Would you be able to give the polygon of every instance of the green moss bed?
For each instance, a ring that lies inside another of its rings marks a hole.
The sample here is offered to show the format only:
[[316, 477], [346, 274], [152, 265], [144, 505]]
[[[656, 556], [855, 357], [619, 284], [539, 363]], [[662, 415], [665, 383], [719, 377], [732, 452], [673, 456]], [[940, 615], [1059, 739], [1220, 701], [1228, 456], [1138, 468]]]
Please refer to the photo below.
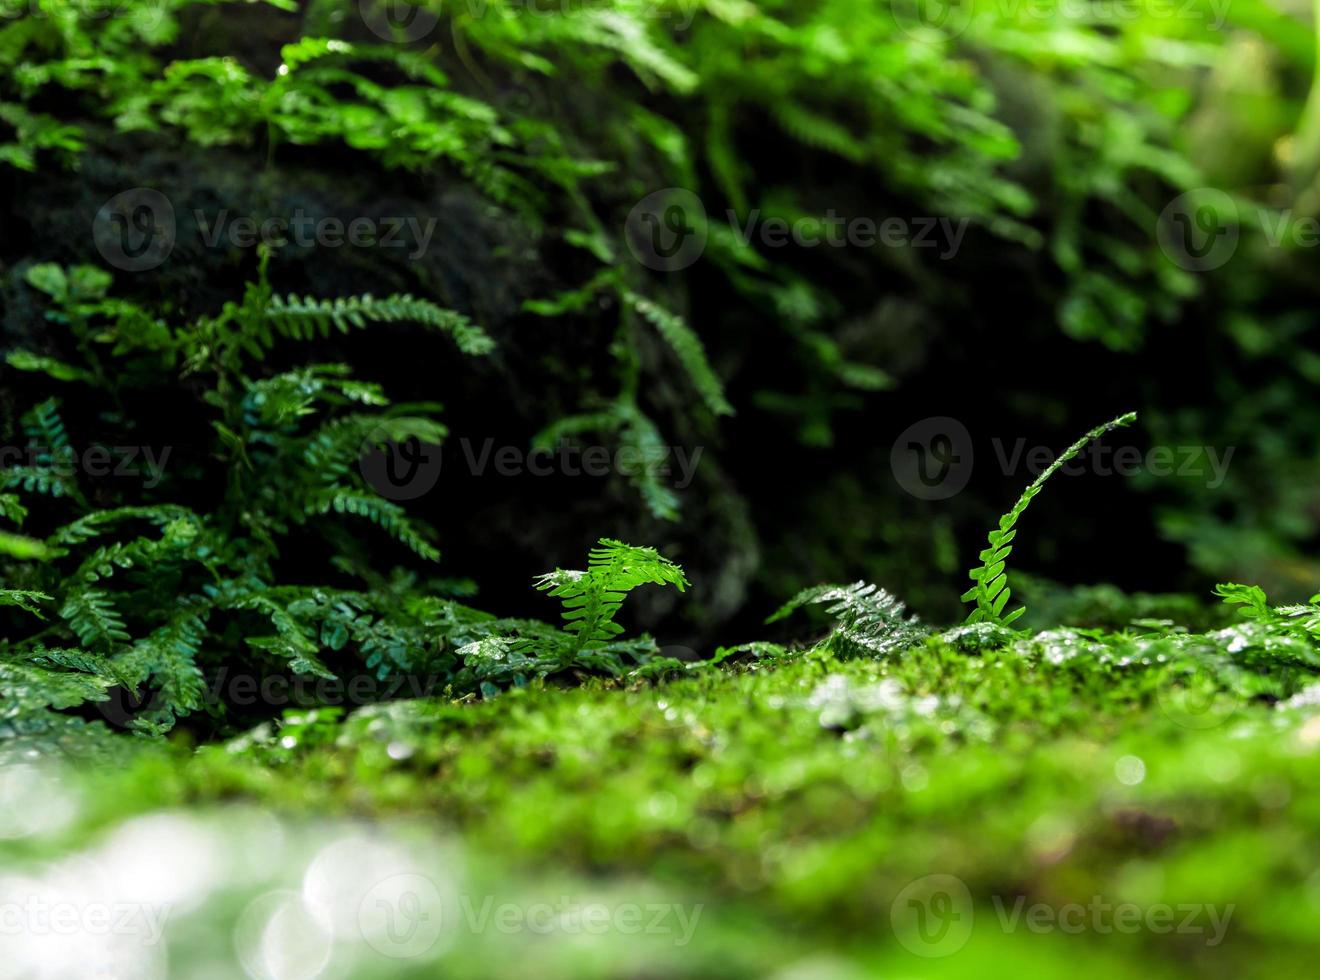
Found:
[[221, 746], [111, 747], [117, 764], [54, 770], [36, 761], [7, 767], [2, 888], [20, 879], [58, 885], [77, 866], [85, 893], [91, 867], [138, 863], [141, 873], [115, 878], [167, 915], [157, 944], [102, 945], [142, 976], [235, 976], [235, 960], [255, 976], [871, 977], [928, 976], [1302, 975], [1312, 952], [1320, 908], [1320, 687], [1313, 687], [1310, 644], [1265, 623], [1242, 623], [1212, 632], [1048, 630], [1031, 636], [983, 624], [946, 631], [891, 657], [868, 656], [836, 635], [810, 649], [734, 653], [718, 666], [674, 667], [667, 677], [560, 687], [532, 684], [487, 700], [407, 699], [348, 712], [333, 708], [291, 712]]

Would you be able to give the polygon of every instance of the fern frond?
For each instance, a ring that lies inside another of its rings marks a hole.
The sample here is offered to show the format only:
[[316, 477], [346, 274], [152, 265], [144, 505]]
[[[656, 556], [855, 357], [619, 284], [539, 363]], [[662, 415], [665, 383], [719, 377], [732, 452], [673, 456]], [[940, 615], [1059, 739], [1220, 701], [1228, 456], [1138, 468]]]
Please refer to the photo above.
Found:
[[54, 380], [65, 382], [77, 381], [90, 384], [96, 384], [95, 376], [91, 372], [68, 364], [52, 357], [40, 355], [24, 350], [10, 351], [6, 356], [6, 363], [12, 368], [26, 372], [41, 373]]
[[53, 469], [29, 466], [16, 466], [0, 471], [0, 485], [7, 489], [18, 488], [28, 493], [50, 496], [56, 498], [66, 497], [79, 499], [79, 492], [76, 486], [68, 476]]
[[620, 447], [630, 449], [639, 463], [626, 475], [640, 494], [651, 513], [662, 520], [677, 521], [679, 514], [678, 495], [660, 480], [659, 466], [668, 459], [669, 449], [655, 424], [639, 410], [631, 406], [625, 406], [621, 413], [623, 424], [620, 434]]
[[1115, 428], [1131, 424], [1136, 418], [1136, 412], [1130, 412], [1092, 429], [1070, 446], [1041, 473], [1025, 490], [1012, 509], [1001, 517], [997, 528], [988, 534], [989, 547], [980, 552], [981, 567], [970, 570], [969, 577], [976, 583], [960, 597], [965, 602], [975, 602], [975, 607], [964, 622], [973, 623], [984, 621], [1008, 627], [1026, 612], [1023, 605], [1005, 615], [1004, 611], [1011, 596], [1007, 577], [1006, 560], [1011, 552], [1018, 519], [1046, 482], [1060, 467], [1077, 456], [1086, 445]]
[[1244, 607], [1242, 611], [1248, 618], [1259, 621], [1268, 621], [1272, 614], [1266, 593], [1258, 586], [1233, 583], [1220, 583], [1212, 591], [1226, 603], [1242, 605]]
[[47, 538], [47, 545], [57, 548], [80, 544], [103, 534], [121, 522], [132, 520], [144, 520], [161, 529], [174, 522], [182, 520], [200, 525], [200, 518], [187, 507], [171, 504], [130, 506], [94, 511], [59, 528]]
[[65, 620], [84, 646], [95, 648], [108, 648], [131, 639], [125, 624], [106, 593], [99, 590], [83, 589], [74, 591], [67, 596], [59, 614]]
[[625, 290], [622, 297], [644, 319], [653, 325], [675, 354], [696, 390], [712, 413], [716, 415], [734, 415], [735, 411], [725, 396], [722, 383], [709, 362], [700, 339], [683, 318], [659, 306], [653, 302], [629, 290]]
[[106, 690], [114, 683], [109, 677], [74, 671], [51, 670], [29, 663], [0, 661], [0, 701], [5, 707], [0, 717], [12, 717], [47, 709], [63, 709], [76, 707], [88, 702], [107, 700]]
[[662, 556], [653, 548], [631, 546], [613, 539], [602, 538], [590, 552], [587, 571], [557, 570], [537, 577], [536, 587], [561, 600], [564, 606], [564, 630], [574, 636], [574, 642], [568, 650], [566, 660], [583, 650], [603, 647], [624, 631], [614, 618], [628, 592], [642, 584], [673, 585], [682, 592], [688, 584], [680, 567]]
[[64, 423], [59, 413], [59, 399], [50, 398], [32, 407], [22, 418], [24, 432], [41, 454], [37, 462], [42, 465], [50, 465], [57, 461], [62, 461], [67, 459], [71, 451], [69, 439]]
[[0, 494], [0, 516], [12, 522], [18, 526], [22, 525], [28, 513], [27, 508], [21, 504], [16, 494]]
[[263, 650], [287, 662], [296, 673], [311, 675], [333, 680], [335, 676], [318, 658], [322, 648], [311, 638], [310, 631], [291, 611], [297, 596], [307, 589], [266, 589], [259, 593], [248, 595], [227, 604], [228, 608], [254, 610], [267, 616], [276, 629], [276, 636], [249, 637], [246, 642], [252, 647]]
[[448, 435], [448, 427], [424, 414], [438, 407], [432, 404], [398, 405], [395, 410], [401, 414], [388, 416], [357, 414], [342, 416], [324, 423], [307, 438], [301, 452], [302, 460], [312, 482], [326, 487], [343, 486], [366, 453], [373, 449], [388, 449], [390, 443], [403, 443], [413, 439], [425, 445], [440, 445]]
[[0, 589], [0, 606], [16, 606], [40, 619], [46, 619], [39, 606], [39, 602], [50, 601], [54, 598], [44, 592], [29, 590]]
[[336, 487], [315, 492], [304, 504], [304, 515], [323, 515], [332, 512], [366, 518], [426, 561], [437, 561], [441, 552], [427, 538], [425, 532], [408, 518], [403, 508], [376, 495]]
[[488, 354], [494, 347], [493, 341], [483, 330], [464, 315], [407, 294], [397, 294], [378, 299], [368, 295], [330, 300], [273, 294], [262, 312], [263, 319], [277, 332], [294, 340], [312, 340], [318, 336], [327, 337], [333, 329], [346, 334], [351, 328], [362, 329], [370, 322], [415, 322], [450, 334], [464, 353], [478, 356]]
[[916, 616], [907, 616], [905, 604], [890, 593], [872, 584], [859, 581], [847, 586], [821, 585], [802, 590], [766, 620], [767, 624], [782, 620], [805, 605], [830, 603], [826, 612], [837, 620], [834, 636], [876, 654], [889, 654], [919, 643], [929, 633]]
[[131, 649], [116, 656], [112, 663], [134, 689], [148, 681], [157, 688], [149, 709], [134, 719], [134, 726], [154, 732], [168, 730], [177, 718], [202, 708], [205, 700], [205, 685], [203, 673], [197, 661], [205, 633], [205, 612], [190, 611], [179, 616], [134, 643]]

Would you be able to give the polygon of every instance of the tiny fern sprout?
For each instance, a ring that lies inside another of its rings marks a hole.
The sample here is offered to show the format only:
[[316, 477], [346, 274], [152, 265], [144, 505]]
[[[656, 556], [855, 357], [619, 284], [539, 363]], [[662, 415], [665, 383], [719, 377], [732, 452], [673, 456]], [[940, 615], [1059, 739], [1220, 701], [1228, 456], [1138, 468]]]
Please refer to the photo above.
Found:
[[997, 528], [988, 533], [989, 547], [979, 552], [981, 566], [972, 569], [968, 574], [975, 584], [960, 597], [965, 602], [972, 602], [976, 605], [966, 619], [967, 623], [987, 622], [1008, 627], [1025, 613], [1025, 607], [1021, 606], [1005, 614], [1011, 592], [1008, 585], [1006, 561], [1012, 550], [1012, 543], [1017, 534], [1016, 523], [1029, 504], [1041, 490], [1045, 482], [1060, 468], [1075, 457], [1092, 441], [1100, 438], [1113, 429], [1131, 424], [1136, 418], [1136, 412], [1129, 412], [1089, 431], [1069, 447], [1028, 486], [1011, 510], [1001, 517]]

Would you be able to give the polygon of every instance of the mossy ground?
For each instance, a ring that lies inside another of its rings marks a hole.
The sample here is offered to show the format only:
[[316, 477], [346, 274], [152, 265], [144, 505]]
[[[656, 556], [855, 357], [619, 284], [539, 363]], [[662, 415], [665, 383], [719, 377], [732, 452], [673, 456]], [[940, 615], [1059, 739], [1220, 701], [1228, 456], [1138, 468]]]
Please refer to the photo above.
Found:
[[[1278, 638], [1247, 624], [1200, 636], [1050, 632], [1006, 643], [992, 631], [952, 631], [888, 660], [844, 656], [829, 645], [784, 657], [692, 669], [667, 681], [517, 689], [488, 701], [404, 701], [343, 715], [334, 710], [297, 712], [221, 747], [143, 751], [117, 770], [65, 775], [80, 802], [73, 822], [5, 845], [6, 867], [89, 853], [114, 826], [161, 809], [175, 813], [161, 839], [215, 832], [226, 864], [259, 864], [260, 872], [209, 886], [195, 911], [177, 910], [168, 934], [170, 959], [181, 977], [234, 956], [231, 936], [256, 896], [282, 886], [306, 889], [305, 868], [335, 840], [396, 840], [446, 903], [441, 939], [418, 957], [382, 955], [374, 943], [339, 944], [330, 962], [337, 975], [788, 976], [1092, 975], [1223, 976], [1303, 970], [1312, 954], [1320, 908], [1320, 701], [1306, 693], [1311, 673], [1278, 651]], [[571, 927], [581, 904], [678, 908], [652, 930], [614, 917], [598, 936]], [[558, 916], [546, 931], [476, 917], [487, 902], [524, 911], [547, 902]], [[172, 862], [198, 860], [163, 848]]]

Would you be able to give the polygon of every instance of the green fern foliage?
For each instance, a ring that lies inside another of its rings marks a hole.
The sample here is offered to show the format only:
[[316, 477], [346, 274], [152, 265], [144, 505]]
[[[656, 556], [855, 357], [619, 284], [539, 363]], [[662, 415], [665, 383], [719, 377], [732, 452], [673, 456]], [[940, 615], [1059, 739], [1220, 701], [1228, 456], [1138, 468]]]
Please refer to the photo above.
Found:
[[43, 592], [32, 590], [0, 589], [0, 606], [15, 606], [41, 619], [45, 618], [39, 603], [52, 601], [52, 596]]
[[1025, 613], [1024, 605], [1005, 613], [1011, 595], [1007, 574], [1007, 560], [1013, 549], [1012, 543], [1017, 534], [1016, 525], [1023, 512], [1040, 492], [1045, 482], [1061, 467], [1074, 458], [1091, 442], [1102, 437], [1113, 429], [1129, 425], [1136, 420], [1136, 412], [1129, 412], [1090, 430], [1058, 456], [1026, 489], [1010, 511], [1001, 517], [997, 528], [988, 533], [988, 546], [978, 554], [982, 564], [968, 573], [975, 584], [961, 596], [963, 602], [974, 602], [975, 606], [966, 619], [967, 623], [985, 622], [1008, 627]]
[[688, 584], [681, 568], [651, 548], [632, 546], [613, 539], [602, 538], [589, 554], [588, 568], [584, 571], [558, 569], [537, 578], [536, 587], [561, 600], [564, 606], [564, 631], [574, 638], [564, 649], [562, 660], [567, 660], [583, 651], [606, 646], [616, 640], [624, 630], [614, 619], [628, 593], [643, 584], [670, 585], [683, 592]]
[[722, 382], [710, 364], [700, 339], [683, 318], [665, 309], [654, 302], [630, 291], [624, 291], [624, 298], [638, 314], [653, 326], [673, 351], [695, 389], [709, 410], [716, 415], [734, 415], [734, 409], [725, 396]]
[[370, 323], [393, 322], [417, 323], [450, 334], [464, 353], [478, 356], [488, 354], [495, 346], [490, 337], [463, 315], [407, 294], [398, 294], [378, 299], [367, 294], [363, 296], [326, 300], [304, 297], [273, 295], [263, 312], [263, 318], [279, 334], [293, 339], [306, 341], [329, 335], [332, 330], [347, 334], [351, 329], [362, 329]]
[[872, 655], [886, 656], [899, 652], [922, 641], [930, 632], [915, 615], [907, 615], [905, 604], [887, 591], [872, 584], [859, 581], [850, 585], [820, 585], [802, 590], [767, 619], [767, 624], [780, 621], [806, 605], [826, 605], [826, 613], [837, 621], [829, 641], [838, 649], [858, 649]]
[[1320, 643], [1320, 593], [1311, 596], [1307, 603], [1297, 603], [1272, 607], [1264, 590], [1257, 586], [1232, 583], [1224, 583], [1216, 586], [1214, 593], [1227, 604], [1240, 606], [1242, 615], [1253, 623], [1275, 632]]
[[130, 639], [123, 619], [115, 608], [109, 595], [104, 590], [84, 589], [71, 593], [59, 613], [84, 646], [96, 650], [104, 651]]
[[[0, 679], [22, 696], [12, 704], [59, 710], [121, 690], [136, 707], [106, 714], [111, 720], [154, 735], [201, 711], [223, 718], [226, 706], [204, 696], [208, 672], [220, 669], [274, 670], [333, 680], [338, 670], [369, 669], [391, 675], [426, 669], [466, 684], [457, 647], [491, 633], [475, 629], [449, 639], [453, 628], [405, 607], [405, 597], [387, 585], [379, 538], [398, 543], [396, 559], [432, 563], [440, 557], [431, 528], [369, 485], [359, 465], [364, 453], [407, 438], [438, 444], [448, 434], [433, 403], [392, 404], [381, 385], [352, 377], [346, 365], [316, 363], [273, 370], [265, 364], [278, 339], [304, 340], [394, 321], [445, 331], [469, 354], [489, 353], [490, 337], [464, 316], [408, 295], [331, 300], [280, 298], [267, 279], [270, 252], [263, 249], [256, 279], [217, 315], [161, 329], [155, 316], [109, 296], [110, 277], [89, 267], [32, 266], [26, 278], [47, 302], [46, 319], [71, 335], [70, 354], [85, 361], [45, 373], [86, 389], [77, 401], [101, 412], [93, 424], [126, 424], [115, 403], [117, 388], [170, 370], [181, 372], [198, 395], [198, 414], [210, 422], [194, 438], [213, 448], [181, 472], [163, 469], [158, 483], [127, 500], [117, 485], [85, 493], [78, 483], [77, 448], [56, 399], [42, 400], [20, 418], [29, 457], [0, 475], [0, 516], [22, 526], [41, 513], [39, 538], [0, 530], [1, 604], [40, 618], [57, 609], [54, 623], [0, 647]], [[279, 563], [291, 537], [311, 538], [335, 568], [371, 584], [363, 593], [280, 583]], [[180, 491], [193, 500], [201, 486], [215, 500], [202, 514], [173, 501]], [[151, 419], [142, 432], [126, 428], [120, 442], [151, 444]], [[20, 366], [44, 366], [16, 351]], [[32, 497], [52, 497], [33, 512]], [[364, 526], [382, 532], [374, 544]]]

